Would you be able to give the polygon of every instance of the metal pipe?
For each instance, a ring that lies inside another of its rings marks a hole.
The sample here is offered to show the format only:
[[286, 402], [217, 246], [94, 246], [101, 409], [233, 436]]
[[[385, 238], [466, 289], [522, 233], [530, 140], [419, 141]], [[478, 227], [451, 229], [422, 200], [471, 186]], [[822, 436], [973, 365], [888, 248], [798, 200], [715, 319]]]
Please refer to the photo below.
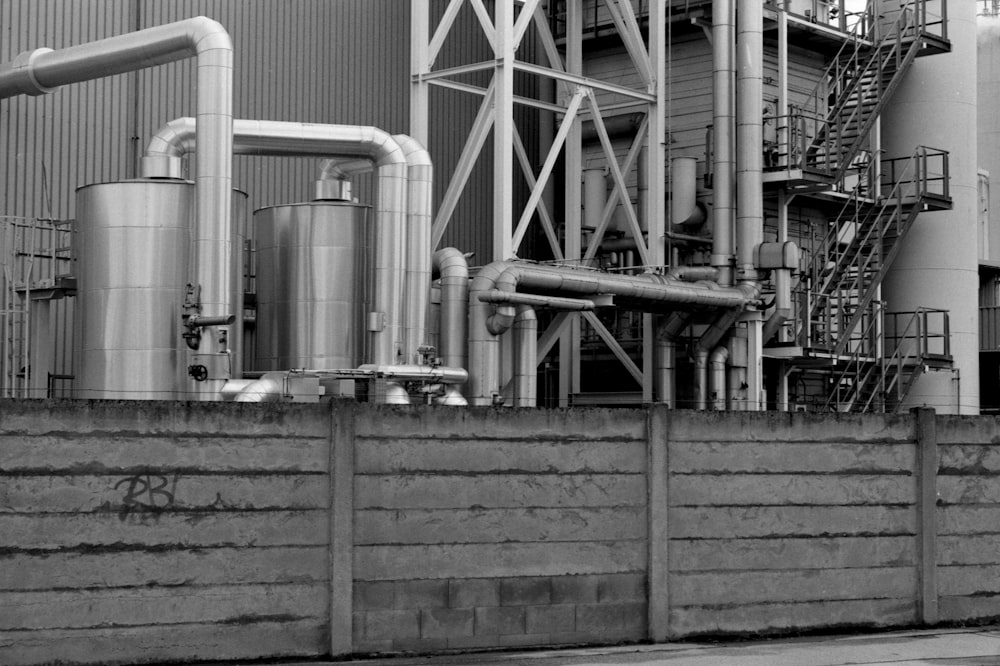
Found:
[[469, 272], [465, 254], [454, 248], [442, 248], [432, 255], [432, 276], [440, 275], [441, 289], [440, 344], [439, 355], [446, 366], [466, 367], [465, 347], [467, 332], [467, 310], [469, 283]]
[[767, 344], [775, 335], [792, 314], [792, 304], [791, 285], [792, 281], [790, 269], [775, 269], [774, 279], [775, 285], [775, 309], [765, 322], [762, 331], [762, 344]]
[[505, 291], [516, 292], [519, 287], [548, 292], [564, 292], [583, 295], [610, 294], [640, 303], [649, 311], [656, 311], [655, 304], [666, 304], [699, 308], [740, 308], [757, 298], [758, 288], [756, 284], [741, 285], [734, 287], [721, 287], [711, 282], [688, 283], [661, 274], [620, 275], [562, 267], [525, 264], [510, 264], [496, 280], [496, 288]]
[[286, 373], [280, 372], [270, 372], [263, 375], [259, 378], [246, 384], [236, 393], [235, 402], [273, 402], [278, 401], [284, 392], [285, 379]]
[[515, 407], [535, 407], [537, 400], [537, 331], [538, 325], [537, 318], [534, 308], [528, 305], [517, 305], [517, 312], [513, 326], [515, 353], [515, 362], [513, 382], [513, 402]]
[[[407, 196], [407, 156], [397, 142], [386, 132], [375, 127], [250, 120], [233, 120], [230, 140], [235, 154], [283, 156], [342, 156], [361, 157], [375, 164], [378, 182], [378, 194], [375, 209], [375, 277], [373, 311], [369, 317], [369, 330], [372, 335], [372, 360], [377, 364], [392, 363], [403, 356], [403, 308]], [[191, 143], [191, 119], [179, 119], [167, 124], [148, 144], [144, 167], [154, 168], [167, 162], [164, 157], [179, 157], [202, 142]], [[429, 271], [425, 293], [429, 291]], [[148, 178], [157, 174], [145, 173]]]
[[358, 367], [359, 371], [391, 379], [406, 381], [430, 381], [446, 384], [465, 384], [468, 380], [469, 374], [464, 368], [443, 366], [432, 366], [417, 364], [389, 364], [385, 365], [373, 364], [365, 364]]
[[314, 183], [314, 200], [351, 200], [352, 190], [351, 186], [352, 180], [355, 176], [372, 170], [372, 165], [370, 161], [362, 159], [336, 158], [322, 162], [320, 178]]
[[735, 44], [735, 31], [734, 0], [714, 0], [712, 11], [713, 21], [712, 35], [713, 57], [713, 124], [714, 130], [713, 145], [713, 244], [711, 264], [720, 270], [719, 284], [727, 287], [733, 283], [732, 268], [733, 261], [734, 177], [735, 170], [733, 137], [735, 122], [733, 89], [735, 78], [733, 51]]
[[717, 280], [720, 274], [719, 269], [711, 266], [675, 266], [668, 271], [669, 276], [682, 280], [692, 282], [707, 280]]
[[749, 282], [733, 287], [722, 287], [710, 282], [686, 283], [667, 276], [653, 274], [631, 275], [616, 275], [567, 267], [544, 266], [507, 261], [498, 261], [485, 266], [473, 280], [469, 295], [469, 393], [472, 404], [492, 404], [493, 396], [499, 393], [498, 365], [499, 353], [499, 336], [512, 325], [515, 314], [511, 306], [500, 306], [491, 314], [492, 306], [479, 300], [479, 294], [495, 289], [513, 293], [522, 288], [553, 294], [565, 293], [582, 295], [611, 294], [630, 302], [638, 310], [657, 312], [669, 305], [677, 309], [700, 309], [723, 308], [734, 312], [734, 319], [743, 308], [758, 298], [758, 285]]
[[[748, 365], [750, 356], [749, 347], [749, 332], [746, 327], [738, 326], [732, 330], [729, 340], [729, 360], [728, 403], [731, 410], [738, 411], [751, 409], [751, 398], [748, 383]], [[756, 404], [756, 397], [752, 400]]]
[[513, 304], [519, 306], [537, 306], [569, 311], [587, 311], [595, 309], [595, 303], [591, 300], [511, 292], [494, 289], [479, 293], [478, 297], [481, 302], [496, 304]]
[[676, 408], [676, 339], [688, 325], [692, 315], [686, 312], [675, 312], [670, 314], [664, 322], [657, 328], [656, 337], [654, 387], [654, 392], [657, 400], [672, 409]]
[[[233, 47], [229, 35], [219, 23], [205, 17], [197, 17], [58, 50], [42, 48], [22, 53], [9, 63], [0, 64], [0, 99], [22, 94], [37, 95], [51, 92], [60, 86], [138, 70], [191, 57], [197, 58], [197, 108], [199, 143], [209, 147], [199, 160], [195, 184], [195, 228], [193, 236], [195, 281], [201, 288], [201, 315], [222, 316], [242, 313], [241, 304], [233, 301], [233, 259], [230, 248], [234, 234], [231, 210], [232, 160]], [[229, 371], [220, 370], [218, 380], [198, 383], [199, 396], [216, 396]], [[219, 332], [211, 331], [201, 337], [198, 353], [215, 357]]]
[[729, 355], [729, 350], [724, 346], [720, 346], [713, 350], [709, 357], [709, 393], [713, 410], [722, 411], [726, 410], [727, 391], [726, 378], [726, 366]]
[[696, 347], [694, 355], [694, 372], [695, 394], [695, 409], [699, 410], [703, 410], [707, 409], [708, 403], [708, 364], [709, 350]]
[[697, 159], [689, 157], [675, 157], [671, 163], [671, 221], [673, 225], [697, 226], [703, 223], [705, 219], [705, 208], [697, 203], [697, 179], [696, 175]]
[[[404, 331], [403, 354], [408, 362], [416, 362], [419, 348], [425, 343], [428, 335], [427, 322], [431, 276], [431, 230], [433, 218], [433, 163], [428, 152], [420, 142], [408, 135], [396, 134], [391, 136], [399, 145], [407, 159], [407, 188], [408, 192], [405, 252], [404, 307], [402, 318]], [[364, 161], [337, 159], [324, 162], [316, 188], [316, 196], [341, 196], [346, 182], [356, 175], [371, 169]]]
[[405, 253], [404, 300], [403, 320], [404, 330], [403, 346], [404, 356], [408, 362], [417, 362], [418, 350], [428, 339], [427, 320], [430, 294], [431, 274], [433, 203], [433, 163], [427, 150], [419, 141], [406, 135], [396, 134], [394, 138], [402, 149], [407, 162], [407, 186], [408, 196]]
[[736, 169], [737, 213], [736, 222], [736, 279], [741, 280], [758, 280], [758, 275], [754, 262], [755, 249], [763, 240], [763, 215], [762, 182], [763, 164], [762, 149], [763, 57], [763, 3], [758, 0], [739, 0], [737, 51], [737, 105], [736, 126], [737, 136]]
[[589, 168], [583, 170], [583, 226], [585, 230], [593, 230], [599, 226], [607, 198], [607, 184], [604, 168]]

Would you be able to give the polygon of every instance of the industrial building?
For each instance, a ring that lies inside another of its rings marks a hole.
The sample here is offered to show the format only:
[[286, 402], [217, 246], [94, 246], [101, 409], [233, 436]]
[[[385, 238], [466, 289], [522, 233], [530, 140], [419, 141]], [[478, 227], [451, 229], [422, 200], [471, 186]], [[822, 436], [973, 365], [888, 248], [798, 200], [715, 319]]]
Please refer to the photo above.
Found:
[[0, 663], [17, 666], [285, 659], [627, 643], [995, 622], [1000, 616], [1000, 454], [1000, 242], [990, 177], [998, 172], [998, 0], [199, 0], [6, 0], [0, 7]]
[[[783, 0], [770, 2], [595, 2], [467, 3], [306, 3], [295, 11], [221, 3], [217, 15], [236, 29], [235, 80], [199, 78], [213, 64], [149, 66], [188, 58], [188, 54], [130, 60], [128, 41], [168, 36], [171, 19], [189, 20], [197, 7], [143, 3], [8, 3], [3, 95], [6, 174], [3, 390], [7, 396], [217, 400], [357, 398], [374, 401], [566, 406], [665, 403], [678, 408], [728, 410], [893, 411], [919, 405], [971, 415], [996, 393], [994, 278], [988, 218], [991, 118], [978, 112], [977, 93], [989, 99], [994, 9], [989, 2]], [[360, 48], [344, 26], [375, 26], [410, 43]], [[410, 158], [389, 168], [387, 138]], [[310, 26], [330, 24], [345, 38], [324, 40]], [[268, 40], [262, 24], [302, 38]], [[197, 128], [202, 114], [221, 117], [219, 128]], [[63, 101], [34, 99], [67, 85]], [[223, 180], [245, 193], [221, 196]], [[341, 96], [330, 76], [352, 92]]]

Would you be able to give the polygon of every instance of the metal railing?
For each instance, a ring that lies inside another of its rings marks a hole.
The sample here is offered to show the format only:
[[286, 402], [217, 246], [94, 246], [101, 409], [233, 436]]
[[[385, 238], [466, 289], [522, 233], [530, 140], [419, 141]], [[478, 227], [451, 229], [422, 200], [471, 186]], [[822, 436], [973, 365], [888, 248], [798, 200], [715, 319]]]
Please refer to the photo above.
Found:
[[1000, 16], [1000, 0], [976, 0], [977, 4], [977, 15], [984, 16]]
[[879, 332], [878, 320], [873, 320], [867, 326], [872, 329], [870, 335], [881, 338], [886, 352], [877, 360], [856, 352], [833, 377], [833, 386], [824, 407], [829, 410], [862, 412], [875, 411], [891, 411], [903, 402], [916, 380], [930, 361], [947, 363], [951, 362], [949, 312], [945, 310], [918, 307], [915, 311], [884, 313], [884, 332]]

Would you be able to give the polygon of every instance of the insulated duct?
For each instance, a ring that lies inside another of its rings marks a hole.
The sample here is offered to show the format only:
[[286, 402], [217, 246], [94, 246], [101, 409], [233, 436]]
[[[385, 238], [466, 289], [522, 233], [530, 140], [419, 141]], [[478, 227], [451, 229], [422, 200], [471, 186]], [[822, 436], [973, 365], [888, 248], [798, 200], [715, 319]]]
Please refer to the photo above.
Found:
[[[408, 191], [405, 283], [403, 321], [404, 335], [403, 352], [409, 363], [417, 361], [419, 347], [426, 342], [429, 334], [427, 328], [428, 297], [431, 280], [431, 230], [433, 218], [433, 164], [428, 152], [420, 142], [407, 135], [391, 135], [403, 151], [407, 162]], [[355, 175], [370, 170], [370, 165], [356, 160], [333, 159], [325, 162], [316, 185], [317, 197], [343, 196], [344, 184]]]
[[763, 215], [762, 182], [763, 166], [762, 146], [763, 60], [763, 3], [759, 0], [740, 0], [738, 15], [737, 79], [736, 131], [737, 135], [736, 190], [737, 194], [736, 243], [736, 276], [738, 280], [757, 280], [758, 276], [754, 261], [756, 248], [763, 242]]
[[[286, 156], [342, 156], [363, 157], [375, 165], [378, 182], [378, 197], [375, 209], [375, 279], [373, 305], [369, 325], [372, 336], [372, 358], [376, 365], [390, 364], [403, 356], [403, 308], [407, 196], [407, 157], [399, 144], [387, 133], [377, 128], [364, 126], [330, 125], [274, 121], [234, 120], [232, 126], [231, 143], [236, 154]], [[190, 142], [195, 130], [192, 119], [182, 118], [169, 123], [150, 141], [143, 166], [151, 170], [143, 176], [154, 177], [171, 173], [170, 158], [177, 159], [196, 147]], [[427, 284], [422, 301], [425, 310], [430, 276], [427, 270]], [[428, 189], [427, 200], [430, 201], [429, 182], [421, 180], [421, 187]], [[429, 242], [424, 252], [430, 257]]]
[[537, 402], [537, 334], [538, 322], [534, 308], [528, 305], [518, 305], [513, 327], [515, 355], [513, 390], [513, 402], [515, 407], [535, 407]]
[[657, 328], [656, 337], [654, 389], [657, 401], [665, 404], [671, 409], [676, 408], [676, 356], [677, 338], [689, 324], [691, 319], [691, 313], [685, 312], [674, 312]]
[[432, 278], [435, 274], [440, 277], [441, 289], [441, 303], [439, 353], [443, 364], [447, 366], [466, 367], [465, 347], [467, 332], [467, 315], [469, 280], [469, 271], [465, 255], [457, 249], [448, 247], [437, 250], [432, 257]]
[[711, 397], [712, 408], [717, 411], [725, 411], [727, 403], [726, 367], [729, 356], [729, 351], [724, 345], [713, 350], [709, 356], [709, 393]]
[[724, 286], [732, 285], [734, 198], [734, 177], [735, 170], [733, 134], [735, 123], [735, 112], [733, 92], [735, 73], [733, 54], [735, 43], [735, 27], [734, 0], [714, 0], [712, 11], [713, 23], [712, 33], [713, 59], [713, 126], [714, 130], [713, 175], [713, 244], [711, 265], [719, 269], [719, 283]]
[[[143, 69], [192, 57], [197, 57], [197, 93], [198, 143], [211, 147], [200, 156], [195, 182], [194, 279], [200, 286], [200, 317], [227, 318], [239, 312], [232, 298], [233, 259], [230, 250], [233, 235], [231, 207], [232, 159], [233, 48], [230, 37], [220, 23], [204, 17], [197, 17], [54, 51], [46, 47], [19, 54], [12, 62], [0, 64], [0, 99], [22, 94], [38, 95], [52, 92], [60, 86]], [[220, 333], [211, 331], [201, 336], [198, 354], [217, 358], [215, 347]], [[218, 382], [198, 383], [199, 394], [213, 400], [219, 389]]]
[[705, 221], [705, 209], [697, 203], [697, 159], [689, 157], [677, 157], [671, 161], [671, 221], [673, 225], [697, 226]]

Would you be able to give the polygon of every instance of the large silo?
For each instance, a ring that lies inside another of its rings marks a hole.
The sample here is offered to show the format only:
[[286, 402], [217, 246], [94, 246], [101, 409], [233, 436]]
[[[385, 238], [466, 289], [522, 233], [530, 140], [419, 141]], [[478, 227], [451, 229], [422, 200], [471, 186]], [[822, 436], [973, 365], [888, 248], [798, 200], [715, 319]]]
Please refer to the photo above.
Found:
[[[979, 373], [977, 211], [978, 181], [976, 61], [976, 2], [947, 2], [947, 28], [952, 52], [916, 59], [887, 108], [882, 126], [884, 153], [891, 158], [910, 155], [919, 144], [949, 152], [950, 185], [953, 207], [951, 211], [921, 212], [903, 243], [900, 253], [884, 283], [883, 295], [889, 312], [905, 312], [924, 307], [946, 310], [950, 313], [951, 350], [955, 372], [928, 372], [919, 377], [903, 406], [931, 406], [945, 413], [979, 414]], [[942, 0], [927, 1], [928, 20], [942, 14]], [[901, 0], [882, 0], [883, 15], [890, 16], [900, 8]]]

